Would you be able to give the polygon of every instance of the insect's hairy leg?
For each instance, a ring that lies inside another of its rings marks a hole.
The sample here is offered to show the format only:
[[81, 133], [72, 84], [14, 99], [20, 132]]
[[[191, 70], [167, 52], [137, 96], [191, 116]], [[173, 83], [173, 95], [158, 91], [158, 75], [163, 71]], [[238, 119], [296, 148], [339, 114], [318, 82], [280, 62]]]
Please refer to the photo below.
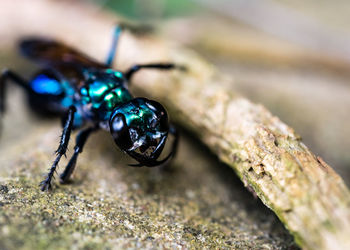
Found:
[[62, 174], [60, 176], [60, 183], [67, 183], [69, 179], [75, 168], [78, 156], [83, 150], [83, 148], [88, 138], [91, 134], [93, 132], [94, 132], [100, 128], [97, 126], [93, 126], [95, 127], [90, 127], [80, 131], [76, 138], [76, 144], [74, 148], [74, 152], [71, 158]]
[[56, 158], [53, 163], [50, 169], [46, 179], [44, 180], [40, 183], [41, 189], [43, 191], [51, 189], [51, 182], [55, 172], [58, 164], [62, 156], [66, 153], [71, 133], [72, 129], [73, 129], [74, 115], [76, 111], [77, 110], [75, 106], [70, 106], [68, 110], [67, 118], [64, 125], [58, 149], [56, 151]]

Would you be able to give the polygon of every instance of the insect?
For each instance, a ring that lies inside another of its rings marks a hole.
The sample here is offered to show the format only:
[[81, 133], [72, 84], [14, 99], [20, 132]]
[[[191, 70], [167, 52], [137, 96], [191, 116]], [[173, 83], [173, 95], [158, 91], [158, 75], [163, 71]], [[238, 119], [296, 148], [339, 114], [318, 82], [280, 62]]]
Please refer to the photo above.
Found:
[[[175, 155], [178, 142], [178, 133], [176, 129], [168, 120], [168, 116], [164, 107], [158, 102], [144, 98], [134, 98], [129, 91], [130, 80], [135, 73], [142, 69], [158, 69], [162, 70], [183, 69], [183, 67], [170, 63], [136, 64], [125, 72], [117, 71], [111, 68], [115, 57], [118, 41], [122, 31], [121, 26], [117, 26], [114, 33], [111, 47], [105, 63], [100, 63], [66, 45], [56, 41], [38, 37], [33, 37], [21, 40], [19, 44], [19, 48], [23, 55], [39, 64], [43, 68], [28, 81], [16, 73], [7, 69], [3, 71], [0, 80], [0, 115], [4, 114], [6, 110], [6, 85], [9, 81], [23, 88], [26, 92], [31, 106], [34, 110], [44, 114], [61, 115], [63, 128], [55, 159], [49, 170], [47, 176], [40, 184], [42, 191], [51, 189], [51, 183], [61, 157], [66, 154], [67, 149], [72, 130], [79, 130], [77, 136], [73, 154], [60, 177], [60, 183], [67, 183], [75, 168], [78, 156], [82, 151], [87, 140], [90, 135], [100, 129], [109, 131], [118, 147], [139, 162], [130, 166], [142, 166], [153, 167], [163, 164]], [[174, 136], [170, 152], [163, 160], [158, 160], [170, 133]]]

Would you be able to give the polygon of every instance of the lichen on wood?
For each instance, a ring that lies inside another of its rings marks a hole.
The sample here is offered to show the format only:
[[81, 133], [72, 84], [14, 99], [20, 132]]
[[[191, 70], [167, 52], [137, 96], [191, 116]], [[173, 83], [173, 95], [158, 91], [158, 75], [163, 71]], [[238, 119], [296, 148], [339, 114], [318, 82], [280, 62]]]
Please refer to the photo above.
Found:
[[[152, 79], [151, 74], [146, 77], [146, 73], [135, 81], [143, 90], [164, 102], [172, 110], [176, 120], [194, 132], [223, 161], [232, 167], [246, 185], [252, 187], [262, 201], [274, 211], [292, 233], [299, 244], [305, 248], [326, 249], [331, 249], [335, 246], [339, 249], [347, 249], [350, 243], [347, 236], [350, 231], [350, 200], [349, 191], [340, 176], [319, 157], [315, 156], [302, 142], [300, 137], [289, 127], [263, 107], [252, 103], [248, 100], [233, 93], [228, 84], [229, 79], [220, 76], [210, 65], [196, 61], [192, 53], [185, 57], [186, 52], [170, 53], [168, 57], [191, 64], [191, 70], [188, 74], [174, 73], [174, 83], [166, 86], [164, 76]], [[184, 57], [178, 59], [180, 54]], [[149, 90], [159, 89], [155, 92]]]

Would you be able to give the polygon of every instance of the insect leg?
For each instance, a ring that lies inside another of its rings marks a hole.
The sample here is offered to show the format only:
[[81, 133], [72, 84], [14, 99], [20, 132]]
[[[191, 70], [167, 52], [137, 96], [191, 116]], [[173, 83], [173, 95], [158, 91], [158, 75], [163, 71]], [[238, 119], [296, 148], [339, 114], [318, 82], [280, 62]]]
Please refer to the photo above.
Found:
[[134, 73], [138, 72], [139, 70], [147, 68], [150, 69], [154, 69], [167, 70], [176, 69], [185, 70], [185, 67], [181, 66], [171, 63], [155, 63], [153, 64], [148, 64], [138, 65], [138, 64], [133, 66], [124, 74], [126, 79], [129, 80], [130, 80]]
[[169, 158], [169, 160], [160, 166], [160, 170], [168, 172], [173, 170], [173, 166], [169, 166], [169, 162], [171, 162], [175, 157], [177, 153], [178, 145], [180, 136], [176, 128], [173, 124], [170, 124], [169, 131], [169, 133], [173, 135], [174, 136], [174, 140], [172, 145], [171, 152], [170, 151], [171, 158]]
[[173, 135], [174, 137], [174, 139], [171, 146], [171, 150], [167, 157], [166, 157], [162, 160], [158, 162], [161, 164], [154, 165], [150, 165], [144, 164], [145, 166], [150, 167], [159, 166], [162, 168], [168, 165], [172, 159], [176, 156], [179, 140], [179, 134], [176, 128], [173, 124], [170, 124], [169, 129], [169, 133]]
[[25, 89], [28, 93], [32, 94], [33, 91], [32, 90], [29, 85], [27, 81], [17, 74], [10, 70], [6, 69], [4, 69], [1, 74], [0, 79], [0, 115], [2, 115], [6, 110], [6, 86], [7, 80], [12, 80], [13, 83], [15, 83]]
[[114, 32], [111, 46], [107, 57], [106, 64], [109, 67], [111, 67], [113, 63], [116, 53], [116, 51], [119, 39], [122, 29], [122, 27], [118, 25], [115, 28]]
[[115, 27], [113, 35], [112, 42], [109, 52], [107, 56], [106, 63], [107, 67], [112, 67], [113, 62], [115, 57], [119, 39], [121, 34], [122, 30], [128, 29], [130, 31], [135, 34], [141, 35], [150, 33], [152, 30], [152, 28], [146, 25], [140, 26], [135, 26], [125, 23], [121, 23]]
[[171, 154], [173, 158], [175, 157], [177, 152], [179, 140], [180, 137], [178, 131], [174, 125], [172, 124], [170, 124], [169, 131], [169, 133], [173, 135], [174, 137], [174, 141], [172, 145]]
[[97, 130], [99, 128], [96, 126], [94, 127], [90, 127], [80, 131], [76, 138], [76, 144], [74, 148], [74, 152], [70, 160], [62, 174], [60, 176], [60, 183], [66, 183], [69, 179], [75, 168], [76, 163], [79, 153], [82, 153], [83, 149], [84, 146], [87, 140], [91, 133]]
[[172, 158], [174, 158], [177, 152], [178, 145], [179, 139], [179, 134], [175, 126], [171, 124], [170, 123], [169, 129], [169, 133], [173, 135], [174, 136], [174, 140], [173, 140], [170, 153], [163, 159], [159, 161], [157, 160], [153, 160], [143, 159], [136, 153], [132, 151], [129, 151], [128, 154], [140, 162], [136, 164], [129, 164], [129, 166], [134, 167], [140, 167], [145, 166], [150, 167], [163, 166], [167, 165]]
[[65, 155], [68, 145], [72, 129], [73, 129], [74, 115], [76, 111], [76, 110], [75, 106], [70, 106], [68, 110], [67, 118], [63, 129], [58, 149], [56, 151], [56, 158], [53, 163], [50, 169], [46, 179], [44, 180], [40, 183], [41, 189], [43, 191], [50, 189], [51, 189], [51, 181], [54, 176], [55, 171], [58, 164], [62, 156]]

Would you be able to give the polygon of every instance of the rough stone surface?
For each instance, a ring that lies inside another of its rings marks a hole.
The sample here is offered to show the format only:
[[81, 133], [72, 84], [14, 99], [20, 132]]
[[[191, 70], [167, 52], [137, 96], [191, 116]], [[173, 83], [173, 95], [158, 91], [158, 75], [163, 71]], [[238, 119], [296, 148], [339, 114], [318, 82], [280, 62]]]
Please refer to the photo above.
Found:
[[[178, 156], [169, 169], [147, 168], [132, 168], [126, 166], [130, 159], [118, 151], [109, 135], [101, 131], [90, 138], [80, 159], [71, 185], [55, 185], [52, 192], [44, 193], [39, 190], [38, 184], [52, 161], [60, 133], [59, 120], [47, 121], [34, 117], [19, 100], [24, 97], [10, 88], [11, 95], [9, 109], [4, 121], [4, 129], [0, 147], [0, 249], [42, 249], [85, 248], [89, 249], [104, 248], [176, 248], [267, 249], [292, 249], [297, 248], [291, 236], [272, 212], [250, 193], [246, 189], [231, 169], [219, 163], [206, 148], [187, 135], [183, 135]], [[65, 158], [60, 165], [60, 171], [66, 162]]]

